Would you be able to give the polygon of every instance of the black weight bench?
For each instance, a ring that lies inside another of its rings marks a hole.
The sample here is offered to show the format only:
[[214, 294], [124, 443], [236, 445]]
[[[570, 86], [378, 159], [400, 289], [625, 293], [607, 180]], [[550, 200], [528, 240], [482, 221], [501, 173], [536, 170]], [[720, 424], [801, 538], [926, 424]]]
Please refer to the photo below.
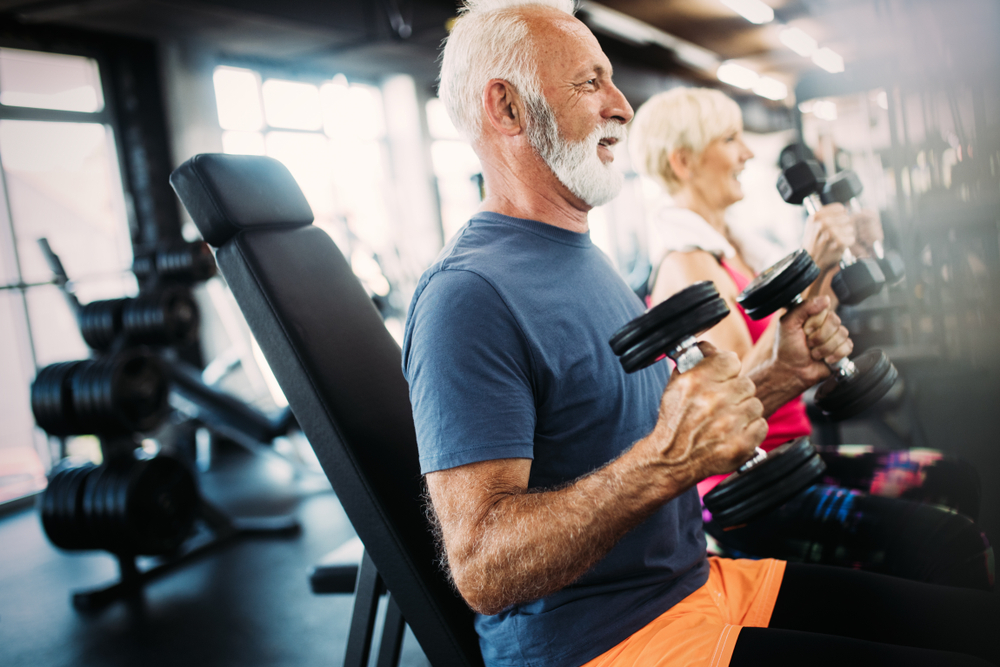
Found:
[[312, 211], [290, 173], [282, 164], [268, 157], [207, 154], [192, 157], [172, 173], [170, 182], [207, 242], [217, 249], [216, 261], [306, 435], [365, 548], [355, 587], [355, 607], [344, 665], [366, 667], [377, 602], [383, 585], [390, 593], [379, 666], [396, 663], [405, 619], [430, 662], [437, 667], [483, 665], [470, 611], [439, 570], [432, 532], [424, 515], [423, 492], [407, 385], [402, 374], [400, 352], [368, 295], [329, 236], [312, 224]]

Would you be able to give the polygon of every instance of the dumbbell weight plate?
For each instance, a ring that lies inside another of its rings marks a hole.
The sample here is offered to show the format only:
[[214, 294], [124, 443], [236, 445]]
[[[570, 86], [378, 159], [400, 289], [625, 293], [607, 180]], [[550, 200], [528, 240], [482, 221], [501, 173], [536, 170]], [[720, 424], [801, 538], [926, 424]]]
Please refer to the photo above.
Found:
[[817, 453], [777, 483], [764, 488], [737, 504], [717, 514], [713, 512], [713, 521], [726, 528], [735, 527], [744, 524], [777, 508], [818, 481], [827, 468]]
[[101, 547], [116, 554], [137, 554], [128, 531], [125, 514], [125, 508], [130, 480], [139, 462], [130, 456], [124, 456], [111, 462], [110, 468], [111, 472], [104, 494], [104, 509], [106, 522], [106, 543]]
[[73, 498], [71, 484], [72, 480], [79, 472], [79, 468], [70, 468], [61, 471], [53, 481], [56, 488], [55, 498], [53, 534], [50, 534], [50, 538], [55, 545], [61, 548], [68, 549], [74, 548], [72, 537], [73, 526], [71, 525], [72, 517], [72, 506]]
[[113, 490], [117, 474], [116, 466], [106, 462], [92, 490], [93, 495], [91, 500], [93, 512], [89, 517], [92, 530], [91, 535], [94, 541], [94, 547], [114, 552], [115, 542], [113, 509], [110, 507]]
[[819, 277], [820, 270], [805, 249], [798, 249], [755, 277], [737, 297], [737, 301], [751, 319], [759, 320], [787, 306]]
[[131, 472], [122, 516], [130, 542], [136, 549], [136, 553], [151, 555], [167, 553], [179, 547], [190, 531], [197, 511], [199, 497], [194, 477], [182, 463], [169, 457], [159, 456], [152, 459], [137, 462]]
[[905, 265], [901, 256], [896, 252], [891, 250], [885, 252], [883, 258], [878, 260], [879, 267], [882, 271], [888, 285], [892, 286], [898, 284], [905, 276]]
[[768, 453], [767, 458], [745, 471], [737, 471], [727, 477], [709, 492], [704, 498], [705, 506], [714, 514], [730, 508], [763, 489], [777, 483], [796, 468], [802, 465], [817, 453], [808, 437], [802, 437], [779, 446]]
[[718, 297], [717, 287], [710, 281], [701, 281], [691, 285], [650, 309], [642, 315], [632, 320], [615, 332], [609, 341], [615, 355], [622, 355], [639, 340], [643, 339], [651, 331], [658, 329], [668, 322]]
[[83, 361], [73, 361], [52, 364], [40, 370], [31, 387], [31, 408], [38, 426], [52, 435], [70, 435], [76, 432], [76, 419], [72, 409], [68, 380]]
[[833, 278], [831, 286], [840, 302], [847, 305], [856, 305], [881, 291], [887, 281], [877, 261], [871, 258], [859, 258], [853, 263], [843, 267]]
[[67, 475], [65, 482], [66, 489], [63, 498], [63, 515], [65, 522], [64, 528], [67, 545], [63, 548], [74, 549], [86, 548], [87, 536], [87, 531], [82, 512], [82, 494], [85, 482], [90, 472], [95, 466], [89, 464], [70, 470], [71, 474]]
[[714, 326], [729, 313], [728, 307], [719, 295], [716, 286], [710, 281], [701, 281], [686, 288], [628, 323], [612, 336], [609, 342], [626, 372], [631, 373], [649, 366], [688, 337], [695, 336]]
[[147, 355], [138, 355], [124, 360], [116, 370], [113, 380], [114, 384], [115, 402], [119, 420], [123, 425], [139, 431], [148, 430], [159, 423], [168, 409], [169, 380], [159, 361], [154, 357]]
[[62, 504], [60, 496], [65, 492], [63, 481], [68, 470], [64, 468], [51, 477], [43, 494], [41, 504], [41, 518], [44, 531], [55, 546], [61, 547], [63, 532], [63, 520], [60, 512]]
[[880, 349], [871, 349], [852, 360], [858, 371], [849, 378], [839, 380], [835, 377], [830, 377], [821, 384], [815, 393], [815, 402], [828, 418], [839, 421], [855, 416], [874, 404], [892, 388], [898, 377], [898, 372], [886, 355]]

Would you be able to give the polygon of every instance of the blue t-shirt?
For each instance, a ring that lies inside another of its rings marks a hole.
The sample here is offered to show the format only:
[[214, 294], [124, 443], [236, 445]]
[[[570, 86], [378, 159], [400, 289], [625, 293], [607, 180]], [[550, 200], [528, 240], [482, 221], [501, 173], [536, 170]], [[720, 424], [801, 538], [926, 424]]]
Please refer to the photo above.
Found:
[[[423, 473], [499, 458], [532, 458], [529, 487], [550, 487], [570, 482], [610, 462], [653, 429], [669, 373], [667, 364], [656, 364], [635, 374], [626, 374], [607, 342], [614, 331], [643, 312], [643, 305], [588, 236], [539, 222], [480, 212], [460, 231], [421, 278], [409, 310], [403, 346], [403, 370], [408, 381]], [[625, 535], [606, 557], [574, 583], [545, 598], [510, 607], [494, 616], [476, 616], [476, 627], [487, 666], [580, 665], [615, 646], [705, 583], [708, 571], [697, 490], [691, 489]]]

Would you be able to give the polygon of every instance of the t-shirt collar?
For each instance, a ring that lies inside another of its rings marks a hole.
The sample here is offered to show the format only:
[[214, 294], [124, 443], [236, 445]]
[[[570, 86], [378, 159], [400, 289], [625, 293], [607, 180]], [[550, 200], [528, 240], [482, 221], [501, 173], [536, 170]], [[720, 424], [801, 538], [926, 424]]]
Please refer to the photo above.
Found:
[[483, 211], [475, 214], [470, 220], [471, 224], [479, 222], [508, 225], [537, 235], [562, 244], [581, 247], [591, 247], [592, 243], [589, 230], [583, 233], [570, 231], [550, 224], [534, 220], [513, 217], [490, 211]]

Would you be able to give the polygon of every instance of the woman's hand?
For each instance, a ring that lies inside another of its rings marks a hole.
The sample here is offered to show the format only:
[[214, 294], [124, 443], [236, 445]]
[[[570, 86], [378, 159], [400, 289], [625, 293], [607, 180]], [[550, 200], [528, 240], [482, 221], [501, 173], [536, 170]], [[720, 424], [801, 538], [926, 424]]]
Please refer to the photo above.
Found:
[[852, 249], [857, 256], [869, 256], [875, 243], [884, 241], [884, 235], [878, 211], [870, 209], [861, 209], [853, 216], [856, 232], [856, 244]]
[[840, 260], [845, 249], [856, 244], [857, 236], [854, 221], [842, 204], [835, 203], [824, 206], [807, 220], [804, 237], [803, 246], [812, 257], [821, 271], [825, 272], [836, 266]]

